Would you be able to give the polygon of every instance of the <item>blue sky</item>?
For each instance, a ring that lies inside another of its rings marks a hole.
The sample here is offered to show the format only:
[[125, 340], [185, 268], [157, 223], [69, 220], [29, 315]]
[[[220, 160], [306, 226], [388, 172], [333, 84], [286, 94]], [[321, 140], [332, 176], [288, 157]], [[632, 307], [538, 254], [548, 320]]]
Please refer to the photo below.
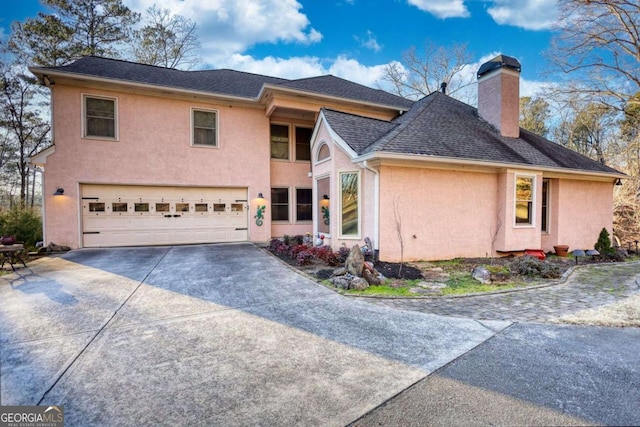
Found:
[[[475, 59], [468, 69], [472, 72], [483, 62], [500, 53], [516, 57], [522, 64], [522, 95], [532, 95], [545, 80], [543, 52], [548, 49], [553, 34], [551, 27], [557, 16], [556, 0], [236, 0], [123, 0], [131, 9], [142, 12], [154, 3], [196, 21], [202, 46], [201, 55], [208, 68], [230, 68], [271, 75], [293, 78], [329, 73], [372, 86], [378, 84], [383, 65], [402, 59], [402, 53], [413, 46], [420, 48], [426, 40], [445, 47], [464, 42]], [[0, 7], [0, 35], [7, 36], [11, 22], [35, 16], [42, 8], [37, 0], [5, 0]]]

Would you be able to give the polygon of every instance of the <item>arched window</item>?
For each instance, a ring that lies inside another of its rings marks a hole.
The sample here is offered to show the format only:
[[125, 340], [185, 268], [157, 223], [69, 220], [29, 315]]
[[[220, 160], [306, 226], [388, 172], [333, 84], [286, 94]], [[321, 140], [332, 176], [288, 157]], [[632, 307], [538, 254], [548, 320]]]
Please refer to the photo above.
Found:
[[317, 162], [321, 162], [322, 161], [330, 158], [331, 154], [330, 155], [330, 150], [327, 144], [323, 143], [319, 149], [318, 151], [317, 158]]

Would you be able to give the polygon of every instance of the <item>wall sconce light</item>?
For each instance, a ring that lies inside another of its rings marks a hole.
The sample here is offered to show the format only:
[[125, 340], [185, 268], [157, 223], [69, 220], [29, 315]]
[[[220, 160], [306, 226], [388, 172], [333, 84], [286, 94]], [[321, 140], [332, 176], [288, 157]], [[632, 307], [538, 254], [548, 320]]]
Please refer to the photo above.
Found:
[[264, 193], [258, 192], [257, 203], [258, 203], [256, 215], [254, 217], [257, 226], [262, 226], [264, 221], [264, 213], [266, 208], [265, 201], [263, 194]]
[[324, 194], [323, 197], [324, 200], [330, 200], [329, 196], [326, 194]]
[[52, 194], [55, 196], [59, 196], [64, 194], [64, 189], [62, 188], [57, 188], [55, 192]]
[[619, 186], [623, 185], [623, 184], [620, 178], [619, 178], [615, 181], [615, 185], [618, 186]]

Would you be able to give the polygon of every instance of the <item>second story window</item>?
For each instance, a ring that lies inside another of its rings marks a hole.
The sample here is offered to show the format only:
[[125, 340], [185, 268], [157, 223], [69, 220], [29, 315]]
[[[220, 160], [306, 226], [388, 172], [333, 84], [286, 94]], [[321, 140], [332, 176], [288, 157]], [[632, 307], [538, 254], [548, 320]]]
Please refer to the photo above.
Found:
[[271, 158], [276, 159], [289, 160], [289, 126], [285, 125], [271, 124], [270, 129], [270, 142]]
[[107, 138], [116, 139], [116, 100], [111, 98], [107, 98], [88, 96], [84, 96], [84, 137]]
[[196, 145], [214, 147], [218, 147], [217, 138], [217, 113], [214, 111], [196, 110], [192, 110], [193, 118], [192, 117], [193, 127], [192, 144]]
[[297, 127], [295, 128], [296, 148], [296, 161], [311, 161], [310, 145], [313, 129], [309, 128]]

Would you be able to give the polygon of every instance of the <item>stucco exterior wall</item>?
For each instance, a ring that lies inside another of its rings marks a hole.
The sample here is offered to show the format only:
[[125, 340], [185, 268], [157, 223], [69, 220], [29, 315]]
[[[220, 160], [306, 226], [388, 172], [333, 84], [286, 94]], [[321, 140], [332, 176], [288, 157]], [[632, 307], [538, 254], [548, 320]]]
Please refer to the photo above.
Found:
[[[79, 184], [88, 183], [154, 185], [248, 187], [251, 213], [255, 210], [254, 200], [259, 192], [268, 192], [270, 179], [268, 134], [270, 123], [263, 110], [229, 105], [180, 100], [98, 89], [73, 87], [57, 84], [52, 91], [53, 102], [55, 107], [53, 116], [55, 152], [47, 158], [44, 190], [46, 215], [46, 241], [76, 247], [81, 244], [79, 200]], [[117, 115], [118, 141], [82, 138], [82, 94], [112, 97], [117, 99]], [[219, 148], [199, 147], [191, 146], [191, 108], [218, 110], [218, 133]], [[270, 226], [257, 227], [250, 219], [249, 234], [252, 241], [267, 241], [270, 236]], [[53, 193], [58, 186], [64, 188], [66, 195], [53, 197]]]
[[457, 257], [472, 257], [485, 256], [491, 252], [491, 235], [496, 223], [496, 210], [498, 190], [497, 174], [487, 173], [401, 167], [381, 166], [380, 174], [380, 259], [387, 261], [401, 261], [401, 246], [397, 234], [397, 224], [401, 226], [404, 253], [402, 257], [405, 261], [447, 259]]
[[[556, 244], [570, 245], [570, 251], [576, 249], [592, 249], [603, 226], [612, 234], [613, 222], [612, 206], [613, 202], [613, 186], [611, 182], [599, 182], [563, 179], [558, 181], [556, 208], [558, 225], [555, 233], [552, 228], [552, 234], [557, 236]], [[544, 249], [551, 250], [554, 248], [550, 247]]]

